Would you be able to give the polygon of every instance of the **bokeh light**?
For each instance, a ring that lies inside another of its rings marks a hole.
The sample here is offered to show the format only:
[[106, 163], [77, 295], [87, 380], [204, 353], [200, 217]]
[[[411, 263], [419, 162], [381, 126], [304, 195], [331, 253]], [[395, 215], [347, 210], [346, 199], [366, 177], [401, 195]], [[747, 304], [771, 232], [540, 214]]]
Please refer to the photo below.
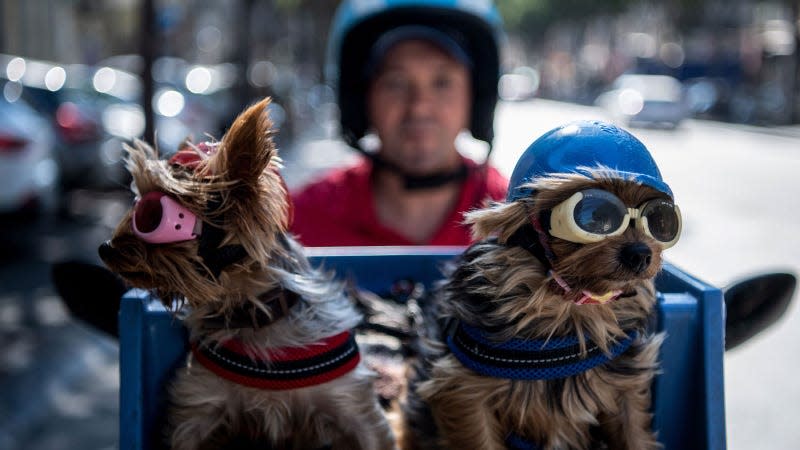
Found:
[[60, 90], [64, 85], [66, 81], [66, 72], [64, 68], [57, 66], [52, 68], [46, 73], [45, 78], [45, 85], [47, 89], [54, 92]]
[[116, 81], [116, 74], [113, 69], [107, 67], [103, 67], [97, 71], [93, 77], [93, 86], [95, 90], [102, 93], [106, 93], [112, 90]]
[[188, 72], [186, 76], [185, 83], [188, 90], [193, 93], [198, 94], [206, 92], [210, 87], [212, 80], [211, 72], [207, 68], [201, 67], [195, 67]]
[[180, 92], [170, 89], [162, 90], [156, 93], [155, 98], [155, 110], [160, 114], [167, 117], [175, 117], [182, 111], [185, 105], [185, 101], [184, 97]]
[[19, 81], [23, 77], [26, 70], [26, 61], [20, 57], [16, 57], [11, 60], [8, 64], [6, 68], [6, 75], [10, 81]]

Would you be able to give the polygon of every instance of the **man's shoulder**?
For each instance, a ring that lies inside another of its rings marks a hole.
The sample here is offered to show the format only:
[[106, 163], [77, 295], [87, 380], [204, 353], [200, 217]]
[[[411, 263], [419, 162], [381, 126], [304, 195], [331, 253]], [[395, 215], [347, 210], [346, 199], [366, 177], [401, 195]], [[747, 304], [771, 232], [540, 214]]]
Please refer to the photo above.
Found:
[[487, 170], [487, 186], [491, 196], [496, 199], [505, 197], [508, 187], [509, 182], [507, 178], [498, 171], [495, 167], [489, 166]]
[[[501, 200], [505, 198], [508, 187], [508, 179], [503, 175], [494, 167], [490, 165], [487, 165], [480, 168], [479, 171], [473, 172], [476, 176], [472, 177], [471, 181], [475, 183], [473, 186], [485, 185], [481, 189], [489, 197], [493, 200]], [[480, 166], [469, 160], [468, 164], [472, 165], [476, 168]]]

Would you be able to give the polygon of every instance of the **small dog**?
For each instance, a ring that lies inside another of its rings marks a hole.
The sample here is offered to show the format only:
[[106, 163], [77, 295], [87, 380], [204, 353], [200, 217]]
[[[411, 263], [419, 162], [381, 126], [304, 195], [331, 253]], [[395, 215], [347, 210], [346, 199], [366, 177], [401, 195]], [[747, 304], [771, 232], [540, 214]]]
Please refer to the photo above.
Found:
[[188, 330], [191, 349], [187, 365], [179, 370], [169, 389], [168, 440], [173, 449], [265, 448], [298, 449], [394, 449], [393, 435], [373, 392], [374, 374], [362, 365], [352, 331], [361, 319], [340, 284], [310, 267], [302, 248], [287, 233], [291, 213], [286, 188], [279, 174], [267, 99], [242, 112], [220, 143], [187, 144], [167, 161], [159, 160], [155, 150], [139, 140], [129, 149], [128, 168], [133, 177], [137, 202], [116, 228], [113, 238], [100, 247], [101, 259], [132, 286], [152, 290], [168, 307], [181, 313]]
[[680, 215], [669, 194], [631, 179], [629, 175], [607, 167], [584, 168], [530, 178], [506, 201], [466, 215], [477, 242], [466, 250], [437, 296], [436, 308], [442, 328], [428, 346], [426, 359], [413, 367], [406, 404], [402, 448], [493, 449], [519, 448], [558, 449], [598, 448], [644, 450], [660, 447], [650, 427], [650, 385], [658, 370], [658, 352], [664, 336], [648, 332], [656, 301], [653, 277], [660, 271], [662, 250], [674, 244], [680, 232]]

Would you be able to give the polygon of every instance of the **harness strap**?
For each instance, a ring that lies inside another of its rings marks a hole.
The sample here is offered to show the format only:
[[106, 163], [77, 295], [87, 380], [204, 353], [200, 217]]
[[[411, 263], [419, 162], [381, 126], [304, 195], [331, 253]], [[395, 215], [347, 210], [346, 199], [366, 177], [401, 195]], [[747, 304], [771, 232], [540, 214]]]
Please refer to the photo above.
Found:
[[236, 383], [251, 387], [269, 390], [286, 390], [318, 385], [339, 378], [354, 369], [360, 361], [360, 355], [353, 333], [346, 331], [324, 339], [316, 343], [301, 347], [290, 347], [268, 350], [266, 358], [257, 358], [239, 340], [231, 340], [219, 343], [202, 344], [192, 343], [192, 353], [198, 362], [217, 375]]
[[464, 323], [458, 322], [446, 339], [447, 346], [456, 358], [466, 367], [481, 375], [497, 378], [520, 380], [544, 380], [564, 378], [584, 372], [613, 360], [630, 347], [637, 335], [637, 331], [629, 331], [626, 337], [612, 346], [609, 354], [605, 354], [594, 342], [588, 340], [586, 353], [582, 354], [577, 336], [557, 337], [546, 340], [513, 339], [500, 343], [490, 340], [484, 330]]

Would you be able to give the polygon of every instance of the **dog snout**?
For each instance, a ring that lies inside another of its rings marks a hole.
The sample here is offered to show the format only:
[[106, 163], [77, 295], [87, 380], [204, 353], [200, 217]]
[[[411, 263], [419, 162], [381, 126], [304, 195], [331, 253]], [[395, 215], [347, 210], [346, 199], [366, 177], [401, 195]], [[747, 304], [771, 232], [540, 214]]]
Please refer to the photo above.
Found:
[[628, 244], [620, 250], [620, 259], [623, 264], [637, 274], [644, 272], [650, 266], [652, 259], [652, 251], [646, 244], [639, 242]]

